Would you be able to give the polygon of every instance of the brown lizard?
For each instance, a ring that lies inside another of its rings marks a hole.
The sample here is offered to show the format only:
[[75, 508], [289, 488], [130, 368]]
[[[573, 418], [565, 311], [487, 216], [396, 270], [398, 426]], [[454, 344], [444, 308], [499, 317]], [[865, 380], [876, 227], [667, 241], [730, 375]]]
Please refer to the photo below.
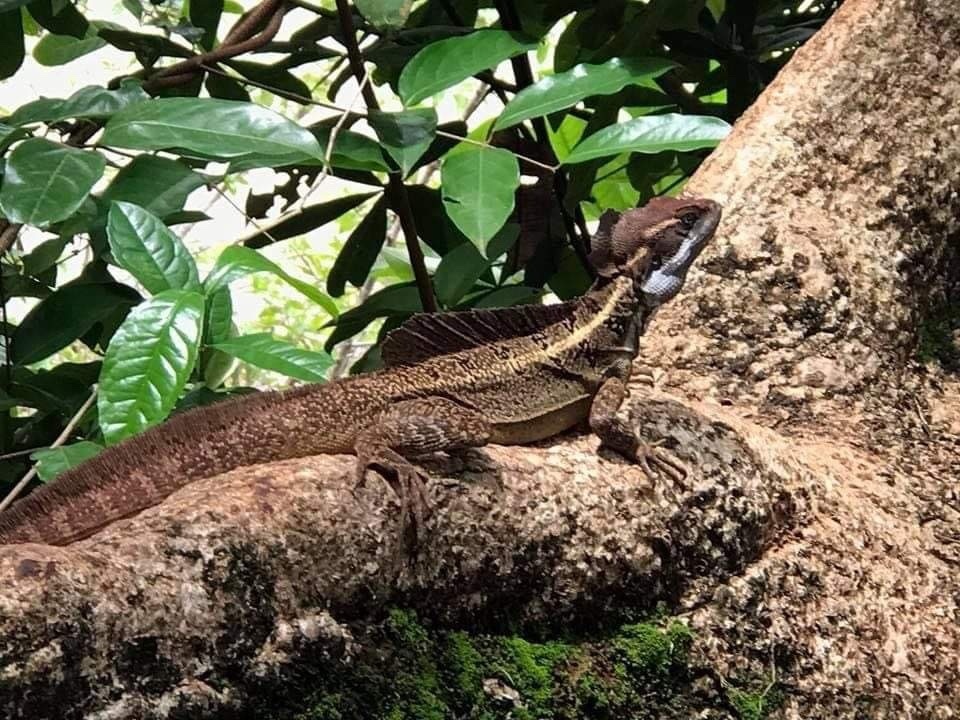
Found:
[[423, 471], [410, 459], [433, 452], [457, 450], [491, 443], [523, 444], [553, 436], [585, 420], [607, 446], [643, 464], [649, 475], [653, 465], [669, 474], [676, 464], [650, 445], [643, 444], [616, 414], [624, 398], [632, 361], [639, 353], [639, 338], [657, 308], [678, 293], [693, 261], [715, 232], [722, 210], [711, 200], [658, 198], [639, 209], [604, 215], [589, 256], [598, 278], [585, 296], [559, 304], [416, 315], [387, 337], [382, 348], [384, 370], [324, 384], [306, 385], [290, 391], [267, 392], [183, 413], [156, 427], [108, 449], [25, 498], [0, 515], [0, 544], [32, 542], [66, 544], [91, 535], [110, 523], [152, 506], [189, 482], [223, 473], [238, 467], [315, 454], [355, 453], [358, 484], [369, 468], [379, 471], [398, 492], [405, 517], [423, 507]]

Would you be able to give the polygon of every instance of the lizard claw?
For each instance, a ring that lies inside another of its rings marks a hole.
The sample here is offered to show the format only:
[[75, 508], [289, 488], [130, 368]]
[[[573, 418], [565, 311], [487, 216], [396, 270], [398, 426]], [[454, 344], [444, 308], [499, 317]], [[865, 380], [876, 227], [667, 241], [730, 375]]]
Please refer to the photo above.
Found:
[[357, 459], [355, 483], [352, 493], [357, 497], [357, 490], [365, 486], [367, 481], [367, 470], [372, 469], [389, 485], [396, 495], [400, 504], [400, 514], [399, 531], [401, 539], [409, 539], [411, 544], [415, 543], [417, 530], [429, 516], [432, 508], [426, 489], [426, 475], [418, 467], [391, 449], [380, 449]]
[[664, 476], [682, 489], [686, 489], [685, 482], [689, 474], [685, 465], [669, 452], [660, 448], [664, 441], [662, 439], [655, 442], [641, 445], [636, 451], [636, 459], [650, 479], [655, 479], [659, 476]]

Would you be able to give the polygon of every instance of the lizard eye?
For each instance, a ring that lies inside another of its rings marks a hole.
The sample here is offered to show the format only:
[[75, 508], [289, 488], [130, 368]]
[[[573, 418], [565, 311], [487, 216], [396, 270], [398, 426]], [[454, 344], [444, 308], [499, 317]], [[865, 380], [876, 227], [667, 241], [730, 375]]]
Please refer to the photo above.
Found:
[[691, 229], [696, 223], [698, 219], [697, 213], [689, 212], [683, 214], [680, 219], [682, 224], [685, 229]]

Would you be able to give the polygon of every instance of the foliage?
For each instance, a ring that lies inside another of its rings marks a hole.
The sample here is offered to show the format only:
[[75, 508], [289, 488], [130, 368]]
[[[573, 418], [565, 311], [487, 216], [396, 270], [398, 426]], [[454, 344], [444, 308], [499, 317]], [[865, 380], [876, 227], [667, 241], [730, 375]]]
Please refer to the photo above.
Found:
[[551, 640], [536, 642], [521, 637], [434, 630], [423, 624], [411, 610], [392, 610], [382, 627], [360, 642], [363, 652], [354, 656], [349, 665], [332, 662], [304, 685], [308, 696], [294, 703], [307, 706], [296, 716], [302, 720], [344, 720], [356, 718], [388, 718], [392, 720], [475, 718], [482, 720], [612, 720], [616, 718], [693, 717], [706, 707], [723, 704], [719, 697], [707, 697], [697, 688], [686, 660], [695, 637], [686, 625], [671, 619], [623, 626], [608, 636], [589, 640]]
[[[380, 339], [414, 312], [539, 302], [548, 292], [567, 299], [590, 283], [588, 223], [609, 207], [625, 209], [660, 193], [675, 193], [790, 55], [822, 22], [837, 2], [694, 0], [617, 1], [477, 0], [369, 0], [305, 3], [288, 15], [282, 2], [122, 2], [127, 14], [108, 22], [89, 17], [82, 3], [0, 1], [0, 78], [18, 76], [28, 51], [38, 63], [70, 73], [72, 62], [109, 47], [129, 58], [130, 69], [105, 85], [87, 85], [68, 97], [34, 99], [0, 117], [0, 299], [3, 305], [0, 380], [0, 455], [17, 454], [0, 467], [0, 487], [22, 476], [31, 461], [25, 450], [48, 447], [74, 418], [66, 448], [37, 456], [43, 480], [183, 408], [230, 395], [236, 360], [302, 380], [322, 380], [335, 364], [329, 353], [362, 337]], [[320, 332], [326, 350], [304, 348], [291, 319], [271, 314], [278, 336], [238, 330], [233, 281], [266, 273], [303, 295], [295, 311], [310, 314], [309, 333]], [[191, 194], [206, 186], [228, 192], [244, 186], [251, 171], [282, 171], [271, 194], [249, 194], [245, 208], [254, 225], [246, 238], [220, 237], [203, 213], [185, 209]], [[268, 258], [264, 250], [281, 243], [296, 248], [310, 272], [326, 278], [326, 292], [300, 277], [301, 267]], [[183, 223], [196, 223], [223, 248], [212, 264], [183, 239]], [[477, 93], [500, 105], [495, 117], [457, 116], [449, 110]], [[303, 238], [337, 229], [348, 235], [327, 244], [336, 256], [299, 244]], [[330, 177], [344, 195], [300, 198], [298, 189]], [[346, 107], [339, 93], [349, 79], [363, 84], [363, 102]], [[336, 109], [312, 125], [300, 121], [305, 111], [332, 104]], [[353, 367], [371, 370], [380, 363], [375, 342]], [[84, 259], [75, 277], [62, 271], [69, 258]], [[74, 417], [95, 390], [98, 401], [81, 418]], [[265, 218], [269, 207], [280, 207], [280, 218]]]

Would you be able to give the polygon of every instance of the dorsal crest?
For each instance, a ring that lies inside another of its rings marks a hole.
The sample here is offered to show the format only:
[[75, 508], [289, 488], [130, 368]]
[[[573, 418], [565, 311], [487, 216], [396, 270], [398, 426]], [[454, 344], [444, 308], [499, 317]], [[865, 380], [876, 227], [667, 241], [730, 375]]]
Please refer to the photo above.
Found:
[[549, 305], [527, 305], [504, 308], [417, 314], [388, 334], [382, 345], [381, 354], [386, 367], [412, 364], [434, 357], [532, 334], [573, 317], [573, 301]]

